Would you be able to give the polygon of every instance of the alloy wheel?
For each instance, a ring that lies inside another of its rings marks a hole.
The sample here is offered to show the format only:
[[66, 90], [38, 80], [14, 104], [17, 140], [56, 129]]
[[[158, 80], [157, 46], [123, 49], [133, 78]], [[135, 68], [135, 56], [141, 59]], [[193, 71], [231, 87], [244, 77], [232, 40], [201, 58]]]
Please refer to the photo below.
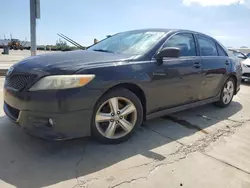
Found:
[[129, 99], [122, 97], [113, 97], [104, 102], [98, 109], [96, 113], [95, 120], [95, 124], [98, 131], [105, 137], [111, 139], [117, 139], [123, 137], [133, 130], [134, 127], [136, 123], [137, 117], [137, 110], [135, 106]]
[[223, 98], [223, 103], [226, 104], [230, 103], [232, 98], [234, 94], [234, 84], [230, 79], [225, 85], [223, 91], [222, 100]]

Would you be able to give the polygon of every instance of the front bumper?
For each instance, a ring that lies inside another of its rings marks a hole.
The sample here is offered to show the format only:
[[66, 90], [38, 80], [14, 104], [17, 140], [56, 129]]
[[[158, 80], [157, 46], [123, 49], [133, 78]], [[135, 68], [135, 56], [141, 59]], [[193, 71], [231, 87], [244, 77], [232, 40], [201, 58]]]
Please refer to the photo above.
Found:
[[250, 80], [250, 73], [243, 73], [242, 76], [243, 81], [245, 79], [246, 80]]
[[[31, 134], [41, 138], [52, 140], [62, 140], [88, 136], [91, 136], [91, 121], [92, 113], [95, 103], [101, 95], [101, 92], [97, 90], [90, 90], [86, 88], [75, 89], [60, 91], [50, 91], [28, 92], [17, 92], [7, 88], [4, 89], [4, 110], [7, 116]], [[50, 118], [53, 123], [49, 122]]]

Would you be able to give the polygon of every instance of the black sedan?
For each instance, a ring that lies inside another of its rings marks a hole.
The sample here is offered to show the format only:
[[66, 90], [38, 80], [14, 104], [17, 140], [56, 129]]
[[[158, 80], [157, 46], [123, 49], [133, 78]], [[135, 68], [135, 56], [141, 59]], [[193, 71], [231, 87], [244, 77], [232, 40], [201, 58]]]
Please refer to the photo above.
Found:
[[27, 58], [16, 64], [7, 71], [4, 89], [4, 110], [8, 117], [33, 135], [47, 139], [60, 140], [86, 136], [90, 136], [103, 143], [118, 143], [128, 139], [143, 121], [170, 113], [209, 103], [214, 103], [222, 108], [229, 105], [233, 97], [240, 90], [241, 72], [241, 66], [238, 59], [229, 55], [227, 50], [221, 44], [211, 37], [197, 32], [184, 30], [152, 29], [144, 29], [118, 33], [101, 41], [85, 50], [47, 54]]

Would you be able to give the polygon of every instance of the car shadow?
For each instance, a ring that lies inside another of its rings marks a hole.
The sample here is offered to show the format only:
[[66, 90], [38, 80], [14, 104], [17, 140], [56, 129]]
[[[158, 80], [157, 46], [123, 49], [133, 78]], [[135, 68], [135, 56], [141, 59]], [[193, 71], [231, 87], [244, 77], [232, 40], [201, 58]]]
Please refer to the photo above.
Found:
[[[78, 177], [83, 176], [99, 171], [139, 154], [147, 158], [157, 160], [163, 160], [168, 157], [151, 150], [161, 146], [167, 145], [176, 140], [182, 139], [200, 131], [199, 129], [187, 127], [175, 126], [176, 122], [175, 123], [167, 117], [159, 118], [148, 122], [138, 130], [132, 138], [126, 142], [118, 145], [101, 145], [90, 139], [78, 139], [67, 141], [52, 142], [32, 137], [27, 134], [21, 129], [9, 120], [6, 116], [0, 117], [0, 177], [2, 181], [20, 188], [38, 187], [42, 187], [51, 185]], [[217, 117], [200, 124], [201, 130], [211, 126], [232, 116], [242, 109], [241, 103], [233, 102], [228, 108], [222, 109], [217, 108], [212, 105], [208, 105], [172, 115], [176, 116], [183, 114], [189, 117], [195, 117], [199, 118], [202, 114], [216, 113]], [[170, 139], [163, 135], [172, 130], [171, 127], [176, 127]], [[169, 119], [166, 124], [161, 120], [165, 118]]]
[[185, 139], [182, 139], [199, 132], [201, 136], [206, 136], [204, 135], [209, 134], [213, 131], [217, 130], [230, 124], [239, 124], [243, 121], [245, 121], [241, 114], [237, 113], [242, 109], [242, 105], [238, 102], [232, 101], [230, 105], [226, 108], [222, 108], [216, 107], [212, 104], [210, 104], [180, 112], [164, 116], [155, 120], [151, 123], [152, 122], [146, 122], [146, 128], [156, 132], [163, 136], [176, 140], [184, 144], [192, 144], [191, 142], [197, 140], [192, 140], [188, 139], [188, 143], [187, 143]]

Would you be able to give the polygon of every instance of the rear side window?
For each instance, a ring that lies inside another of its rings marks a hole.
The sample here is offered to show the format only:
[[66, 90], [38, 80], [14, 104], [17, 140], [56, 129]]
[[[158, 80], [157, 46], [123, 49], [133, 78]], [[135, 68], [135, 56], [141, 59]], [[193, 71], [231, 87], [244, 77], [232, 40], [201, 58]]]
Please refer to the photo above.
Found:
[[200, 49], [201, 55], [202, 56], [218, 56], [218, 54], [215, 42], [212, 40], [206, 37], [198, 35], [197, 37]]
[[228, 56], [224, 50], [222, 49], [223, 48], [218, 45], [217, 46], [217, 50], [218, 49], [219, 56]]
[[194, 39], [193, 34], [189, 33], [180, 33], [182, 34], [177, 34], [173, 36], [164, 44], [163, 48], [168, 47], [175, 47], [180, 49], [180, 56], [196, 56], [196, 48]]

